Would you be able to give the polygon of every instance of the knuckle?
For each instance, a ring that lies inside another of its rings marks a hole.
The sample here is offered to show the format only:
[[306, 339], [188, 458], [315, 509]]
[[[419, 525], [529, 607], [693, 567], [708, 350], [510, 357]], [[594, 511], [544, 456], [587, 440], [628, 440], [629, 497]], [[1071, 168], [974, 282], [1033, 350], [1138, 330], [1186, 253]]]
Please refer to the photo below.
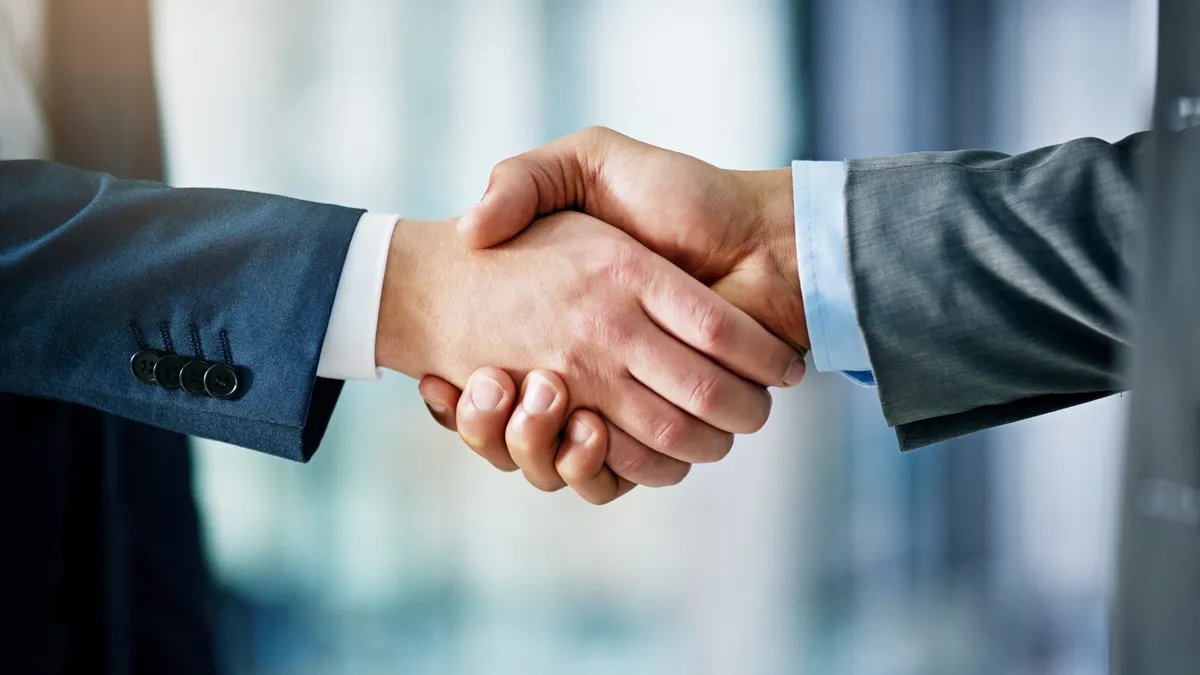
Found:
[[591, 125], [582, 129], [578, 132], [581, 140], [595, 142], [601, 142], [615, 133], [611, 128], [601, 125]]
[[492, 185], [502, 182], [509, 182], [517, 185], [526, 184], [530, 181], [537, 195], [546, 197], [557, 196], [561, 192], [557, 188], [561, 182], [561, 169], [557, 164], [537, 161], [525, 155], [518, 155], [503, 160], [494, 166], [489, 180]]
[[509, 157], [495, 164], [491, 171], [490, 177], [494, 179], [516, 169], [519, 161], [516, 157]]
[[583, 470], [572, 465], [560, 465], [556, 464], [556, 469], [561, 477], [567, 484], [572, 486], [581, 485], [587, 482], [592, 477], [585, 474]]
[[651, 433], [657, 448], [669, 454], [673, 454], [682, 447], [688, 432], [687, 423], [680, 415], [668, 415], [657, 420], [652, 424]]
[[510, 433], [506, 434], [506, 442], [508, 453], [515, 461], [526, 465], [530, 465], [539, 462], [543, 453], [524, 433]]
[[470, 448], [475, 452], [486, 458], [490, 453], [488, 452], [489, 444], [486, 439], [482, 438], [469, 429], [464, 428], [460, 428], [459, 435], [464, 444]]
[[[569, 485], [573, 487], [584, 487], [594, 482], [597, 477], [603, 475], [605, 458], [601, 456], [597, 458], [590, 458], [585, 462], [558, 463], [555, 467], [560, 478]], [[609, 470], [613, 469], [610, 464]]]
[[608, 458], [608, 463], [611, 470], [617, 475], [629, 478], [639, 473], [648, 466], [649, 454], [644, 451], [632, 451], [613, 456]]
[[[570, 203], [567, 195], [564, 191], [564, 177], [569, 173], [559, 157], [554, 158], [555, 161], [535, 161], [523, 157], [519, 159], [521, 170], [531, 177], [539, 195], [554, 195], [552, 201], [546, 206]], [[540, 212], [548, 211], [544, 208]]]
[[699, 377], [693, 384], [689, 393], [689, 408], [693, 413], [702, 418], [707, 417], [718, 409], [723, 396], [723, 389], [721, 379], [718, 375], [710, 374]]
[[629, 319], [619, 313], [610, 311], [601, 311], [593, 314], [585, 319], [586, 331], [583, 337], [588, 340], [606, 345], [623, 344], [631, 339], [633, 332], [632, 325]]
[[710, 302], [704, 304], [697, 310], [699, 335], [704, 347], [709, 348], [720, 345], [725, 339], [728, 329], [728, 315], [715, 304]]
[[614, 130], [601, 126], [591, 126], [583, 129], [570, 138], [570, 149], [566, 151], [572, 158], [579, 170], [575, 175], [577, 182], [576, 187], [579, 195], [586, 195], [590, 187], [595, 187], [603, 171], [603, 158], [612, 147], [618, 135]]
[[489, 179], [489, 183], [493, 185], [502, 180], [512, 180], [522, 175], [531, 173], [530, 168], [526, 159], [520, 156], [515, 156], [504, 159], [493, 166]]
[[[574, 377], [582, 379], [595, 371], [595, 358], [586, 346], [587, 342], [566, 347], [558, 358], [559, 368], [562, 372]], [[584, 330], [583, 335], [588, 336], [588, 332]]]
[[634, 248], [625, 242], [615, 242], [610, 245], [600, 255], [601, 262], [600, 271], [603, 277], [609, 281], [620, 286], [630, 285], [635, 282], [641, 269], [642, 258]]
[[532, 453], [530, 447], [519, 439], [514, 439], [510, 434], [506, 439], [507, 453], [515, 462], [522, 463], [528, 463], [532, 458]]

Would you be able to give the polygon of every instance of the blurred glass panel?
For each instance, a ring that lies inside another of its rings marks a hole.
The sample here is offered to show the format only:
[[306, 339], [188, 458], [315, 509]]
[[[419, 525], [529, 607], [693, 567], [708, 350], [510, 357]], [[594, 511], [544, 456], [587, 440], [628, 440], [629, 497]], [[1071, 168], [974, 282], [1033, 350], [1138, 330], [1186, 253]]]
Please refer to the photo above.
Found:
[[[790, 659], [791, 607], [780, 600], [797, 578], [787, 561], [796, 549], [789, 536], [796, 418], [784, 416], [762, 434], [739, 441], [735, 456], [717, 472], [703, 466], [677, 491], [639, 491], [610, 508], [594, 509], [569, 494], [545, 495], [492, 469], [428, 419], [413, 382], [389, 374], [380, 384], [348, 384], [323, 446], [310, 465], [299, 466], [244, 450], [201, 441], [199, 489], [208, 523], [210, 550], [225, 592], [221, 642], [234, 673], [668, 673], [782, 672]], [[173, 182], [264, 190], [422, 217], [444, 217], [463, 212], [482, 192], [492, 163], [585, 125], [601, 124], [732, 167], [773, 167], [790, 161], [802, 122], [792, 106], [791, 7], [781, 2], [708, 1], [543, 2], [538, 0], [303, 0], [162, 2], [157, 5], [157, 36]], [[762, 460], [782, 450], [790, 455], [782, 462]]]
[[[390, 373], [382, 382], [348, 384], [321, 451], [305, 466], [214, 443], [198, 442], [199, 489], [212, 557], [222, 589], [220, 640], [231, 674], [375, 673], [662, 673], [764, 675], [791, 673], [1102, 673], [1117, 450], [1124, 408], [1117, 399], [906, 455], [899, 454], [873, 392], [815, 372], [798, 391], [776, 392], [773, 420], [717, 466], [700, 466], [677, 489], [639, 491], [599, 510], [566, 493], [543, 495], [515, 476], [497, 473], [429, 419], [412, 382]], [[810, 155], [826, 159], [975, 145], [1015, 152], [1089, 133], [1115, 138], [1141, 126], [1153, 58], [1153, 0], [539, 0], [157, 0], [157, 52], [173, 183], [269, 191], [429, 219], [460, 214], [480, 196], [494, 162], [594, 123], [731, 168], [770, 168]]]

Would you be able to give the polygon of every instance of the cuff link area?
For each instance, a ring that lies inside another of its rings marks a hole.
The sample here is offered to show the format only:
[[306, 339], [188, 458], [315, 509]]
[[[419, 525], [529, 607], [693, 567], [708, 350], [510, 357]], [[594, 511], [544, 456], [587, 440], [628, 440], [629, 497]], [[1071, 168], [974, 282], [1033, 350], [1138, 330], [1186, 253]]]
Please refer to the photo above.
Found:
[[131, 373], [139, 381], [146, 384], [155, 384], [167, 390], [182, 390], [194, 396], [205, 396], [228, 401], [240, 392], [240, 381], [236, 368], [226, 363], [210, 363], [201, 359], [190, 359], [152, 349], [141, 349], [130, 358]]

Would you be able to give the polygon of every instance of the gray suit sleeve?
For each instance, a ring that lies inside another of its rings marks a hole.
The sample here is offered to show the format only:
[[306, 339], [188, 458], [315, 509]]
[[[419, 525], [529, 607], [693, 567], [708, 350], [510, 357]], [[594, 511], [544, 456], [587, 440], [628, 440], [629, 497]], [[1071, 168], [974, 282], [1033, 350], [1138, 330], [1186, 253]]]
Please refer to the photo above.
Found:
[[1127, 283], [1142, 221], [1136, 176], [1150, 138], [1140, 133], [1113, 144], [1095, 139], [1083, 139], [1014, 156], [980, 151], [915, 154], [847, 162], [846, 194], [848, 251], [855, 302], [885, 415], [905, 450], [1103, 397], [1126, 388], [1120, 368], [1129, 343], [1130, 303]]

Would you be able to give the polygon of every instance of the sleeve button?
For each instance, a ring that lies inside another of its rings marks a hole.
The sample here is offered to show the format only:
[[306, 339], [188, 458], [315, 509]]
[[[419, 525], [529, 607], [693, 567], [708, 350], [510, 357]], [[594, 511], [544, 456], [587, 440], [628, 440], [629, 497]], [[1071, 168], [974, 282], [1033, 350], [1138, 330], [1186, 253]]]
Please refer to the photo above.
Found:
[[173, 355], [167, 355], [161, 357], [153, 368], [154, 381], [158, 384], [166, 389], [173, 390], [179, 389], [181, 385], [180, 378], [180, 374], [185, 362], [180, 357]]
[[154, 370], [156, 365], [162, 356], [160, 352], [150, 349], [144, 349], [135, 353], [130, 360], [130, 367], [133, 375], [140, 381], [144, 383], [151, 384], [155, 383]]
[[220, 399], [228, 399], [237, 392], [239, 384], [238, 377], [234, 368], [226, 364], [220, 363], [211, 366], [204, 375], [204, 385], [206, 390], [212, 397]]
[[190, 394], [197, 396], [208, 395], [205, 386], [205, 374], [210, 369], [210, 364], [204, 361], [198, 360], [193, 360], [186, 363], [181, 370], [179, 379], [183, 390]]

